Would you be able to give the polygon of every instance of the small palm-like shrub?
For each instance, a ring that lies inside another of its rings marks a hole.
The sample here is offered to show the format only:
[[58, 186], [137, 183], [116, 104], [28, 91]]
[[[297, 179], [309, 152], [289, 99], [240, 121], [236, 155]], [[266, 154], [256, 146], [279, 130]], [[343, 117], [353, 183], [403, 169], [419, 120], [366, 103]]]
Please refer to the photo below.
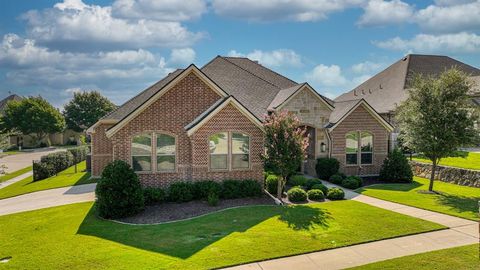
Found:
[[407, 159], [400, 150], [396, 149], [389, 153], [387, 158], [384, 161], [380, 173], [380, 179], [384, 181], [391, 182], [409, 183], [413, 181], [413, 173], [410, 165]]
[[266, 188], [268, 192], [274, 196], [277, 194], [278, 185], [279, 177], [275, 175], [271, 174], [266, 179]]
[[322, 179], [326, 180], [330, 178], [330, 177], [338, 172], [339, 168], [340, 165], [338, 160], [334, 158], [318, 158], [317, 161], [316, 168], [316, 172], [319, 178]]
[[307, 200], [307, 194], [302, 188], [298, 187], [294, 187], [290, 189], [287, 193], [289, 201], [294, 202], [303, 202]]
[[313, 186], [318, 184], [322, 184], [321, 180], [316, 178], [311, 178], [313, 179], [308, 179], [305, 184], [306, 185], [304, 185], [307, 190], [313, 189], [312, 188]]
[[304, 186], [306, 184], [307, 180], [307, 178], [302, 175], [292, 175], [288, 180], [288, 184], [292, 186]]
[[193, 193], [194, 187], [193, 189], [193, 184], [189, 182], [175, 182], [169, 186], [167, 190], [168, 198], [169, 201], [180, 203], [181, 202], [186, 202], [190, 201], [194, 198]]
[[312, 189], [307, 192], [308, 198], [309, 200], [316, 201], [320, 201], [324, 200], [324, 194], [321, 190], [317, 189]]
[[325, 196], [326, 193], [327, 195], [328, 189], [325, 185], [321, 184], [317, 184], [313, 186], [311, 190], [317, 189], [315, 190], [321, 190]]
[[146, 206], [147, 205], [151, 205], [157, 203], [163, 202], [165, 199], [165, 193], [163, 189], [159, 188], [149, 187], [147, 187], [143, 189], [143, 193]]
[[340, 200], [344, 199], [345, 195], [344, 191], [342, 189], [338, 188], [332, 188], [328, 190], [327, 194], [327, 198], [330, 200]]
[[337, 174], [332, 175], [329, 179], [330, 182], [337, 185], [341, 185], [342, 181], [346, 178], [341, 174], [337, 173]]
[[124, 217], [136, 214], [144, 209], [144, 200], [143, 191], [137, 175], [130, 166], [130, 165], [123, 161], [117, 160], [108, 164], [104, 169], [102, 173], [102, 177], [98, 182], [95, 190], [97, 199], [96, 204], [97, 209], [100, 216], [106, 218], [117, 218]]

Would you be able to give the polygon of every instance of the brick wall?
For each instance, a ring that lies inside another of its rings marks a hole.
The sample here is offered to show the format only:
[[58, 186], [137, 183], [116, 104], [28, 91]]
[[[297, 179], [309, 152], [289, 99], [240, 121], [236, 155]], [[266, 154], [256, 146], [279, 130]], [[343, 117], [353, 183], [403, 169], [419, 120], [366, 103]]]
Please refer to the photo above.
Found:
[[[195, 180], [214, 180], [219, 181], [223, 179], [254, 179], [260, 182], [263, 182], [263, 164], [260, 156], [263, 152], [263, 145], [264, 141], [263, 132], [233, 106], [229, 104], [224, 108], [193, 134], [191, 138], [192, 142], [192, 151], [193, 169], [192, 178]], [[208, 138], [212, 135], [219, 132], [238, 132], [250, 135], [250, 169], [222, 171], [222, 172], [209, 170], [209, 142]]]
[[94, 133], [91, 136], [91, 144], [92, 162], [91, 167], [92, 165], [92, 176], [96, 177], [100, 176], [103, 169], [108, 163], [112, 161], [112, 145], [110, 139], [106, 138], [105, 131], [113, 125], [109, 124], [101, 124], [94, 129]]
[[[386, 158], [388, 149], [388, 141], [389, 133], [362, 105], [357, 108], [331, 132], [332, 142], [332, 156], [340, 161], [340, 171], [348, 175], [374, 175], [379, 174], [380, 169], [384, 159]], [[345, 153], [346, 141], [345, 137], [347, 133], [353, 131], [368, 131], [373, 133], [373, 165], [346, 165], [345, 162], [346, 157]]]

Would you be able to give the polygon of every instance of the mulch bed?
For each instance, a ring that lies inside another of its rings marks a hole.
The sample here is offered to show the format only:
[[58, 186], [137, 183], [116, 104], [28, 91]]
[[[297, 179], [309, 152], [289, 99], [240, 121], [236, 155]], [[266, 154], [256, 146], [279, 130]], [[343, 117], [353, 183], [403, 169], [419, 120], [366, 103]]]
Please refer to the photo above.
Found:
[[166, 203], [149, 206], [146, 206], [145, 211], [134, 216], [118, 219], [118, 221], [135, 224], [152, 224], [178, 220], [190, 218], [202, 215], [224, 209], [233, 207], [255, 205], [275, 205], [274, 201], [269, 197], [263, 195], [262, 197], [252, 198], [243, 198], [237, 199], [219, 200], [218, 206], [211, 206], [205, 201], [194, 201], [183, 203]]

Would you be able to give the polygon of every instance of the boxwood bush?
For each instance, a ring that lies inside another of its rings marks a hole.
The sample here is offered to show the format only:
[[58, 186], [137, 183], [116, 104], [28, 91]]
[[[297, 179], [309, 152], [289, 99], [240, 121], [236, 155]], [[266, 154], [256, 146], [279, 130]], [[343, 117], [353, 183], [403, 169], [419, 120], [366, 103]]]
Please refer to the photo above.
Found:
[[293, 175], [291, 176], [290, 176], [287, 182], [290, 186], [304, 186], [306, 184], [307, 180], [307, 178], [302, 175]]
[[359, 184], [357, 180], [351, 177], [348, 177], [342, 181], [341, 186], [351, 189], [355, 189], [359, 187]]
[[187, 202], [193, 200], [194, 196], [193, 195], [193, 184], [190, 182], [175, 182], [168, 187], [167, 192], [168, 200], [174, 202], [180, 203], [181, 202]]
[[127, 162], [117, 160], [108, 164], [104, 169], [102, 173], [101, 178], [98, 182], [95, 190], [97, 199], [96, 202], [97, 211], [100, 216], [106, 218], [117, 218], [124, 217], [136, 214], [144, 209], [144, 200], [143, 191], [137, 175]]
[[241, 182], [237, 180], [224, 180], [222, 184], [222, 190], [221, 197], [225, 199], [232, 199], [244, 197], [243, 196], [241, 188]]
[[165, 199], [166, 195], [164, 190], [160, 188], [151, 187], [147, 187], [143, 189], [144, 200], [146, 205], [150, 205], [163, 202]]
[[307, 192], [308, 198], [309, 200], [316, 201], [320, 201], [324, 200], [324, 194], [321, 190], [317, 189], [312, 189]]
[[272, 174], [267, 177], [265, 183], [266, 181], [266, 188], [268, 192], [274, 196], [276, 196], [277, 192], [278, 186], [279, 177], [275, 175]]
[[334, 184], [339, 185], [341, 185], [342, 181], [345, 179], [344, 175], [338, 173], [336, 174], [335, 174], [331, 176], [330, 175], [329, 181]]
[[333, 158], [318, 158], [317, 161], [316, 168], [316, 172], [319, 178], [322, 179], [326, 180], [330, 178], [330, 177], [338, 172], [339, 168], [339, 162], [337, 159]]
[[287, 193], [289, 201], [292, 202], [303, 202], [307, 200], [307, 194], [302, 188], [298, 187], [294, 187], [290, 189], [289, 189]]
[[310, 178], [312, 179], [307, 179], [306, 183], [305, 183], [304, 187], [308, 190], [312, 189], [313, 186], [318, 184], [322, 184], [321, 180], [316, 178]]
[[195, 199], [202, 200], [206, 200], [210, 194], [216, 194], [218, 197], [220, 194], [222, 189], [222, 185], [220, 183], [210, 180], [206, 180], [208, 181], [198, 181], [193, 183], [193, 198]]
[[55, 175], [55, 171], [54, 167], [50, 164], [42, 162], [35, 162], [34, 161], [32, 171], [33, 169], [33, 181], [37, 181], [40, 180], [45, 179], [54, 175]]
[[311, 190], [317, 189], [315, 190], [321, 190], [325, 196], [326, 193], [327, 195], [328, 189], [325, 185], [321, 184], [317, 184], [313, 186]]
[[338, 188], [332, 188], [328, 190], [327, 194], [327, 198], [330, 200], [340, 200], [344, 199], [345, 195], [344, 191], [342, 189]]
[[242, 197], [257, 197], [262, 195], [262, 188], [259, 182], [254, 180], [250, 180], [249, 179], [245, 180], [242, 180], [240, 185]]

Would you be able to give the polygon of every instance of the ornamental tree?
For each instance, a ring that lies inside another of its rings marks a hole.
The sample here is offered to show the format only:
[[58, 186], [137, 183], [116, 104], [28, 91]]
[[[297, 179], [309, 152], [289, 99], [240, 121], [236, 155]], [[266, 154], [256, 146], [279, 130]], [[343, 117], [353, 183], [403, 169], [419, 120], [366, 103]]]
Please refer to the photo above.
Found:
[[95, 90], [90, 92], [82, 92], [74, 93], [74, 97], [64, 107], [63, 113], [65, 117], [66, 123], [68, 128], [78, 132], [80, 132], [91, 126], [95, 123], [102, 117], [116, 108], [116, 106], [105, 97]]
[[465, 73], [455, 68], [443, 72], [439, 77], [415, 75], [413, 86], [409, 93], [409, 98], [400, 105], [397, 111], [397, 118], [402, 134], [402, 139], [404, 146], [421, 153], [432, 162], [432, 170], [430, 178], [429, 191], [433, 193], [433, 186], [436, 168], [442, 158], [453, 155], [459, 147], [473, 144], [479, 140], [479, 131], [475, 126], [475, 122], [479, 121], [479, 110], [474, 107], [469, 94], [472, 89], [472, 84]]
[[265, 135], [265, 153], [263, 157], [266, 167], [270, 168], [272, 172], [279, 176], [277, 192], [277, 198], [281, 199], [282, 192], [288, 176], [294, 174], [301, 165], [306, 156], [306, 150], [308, 146], [308, 136], [306, 136], [306, 128], [301, 126], [298, 118], [291, 112], [283, 111], [281, 112], [274, 112], [265, 117], [264, 125]]
[[1, 118], [0, 125], [3, 132], [19, 132], [30, 135], [39, 143], [50, 133], [60, 132], [64, 130], [65, 126], [65, 121], [61, 113], [43, 98], [39, 96], [25, 98], [19, 101], [13, 100], [8, 102]]

